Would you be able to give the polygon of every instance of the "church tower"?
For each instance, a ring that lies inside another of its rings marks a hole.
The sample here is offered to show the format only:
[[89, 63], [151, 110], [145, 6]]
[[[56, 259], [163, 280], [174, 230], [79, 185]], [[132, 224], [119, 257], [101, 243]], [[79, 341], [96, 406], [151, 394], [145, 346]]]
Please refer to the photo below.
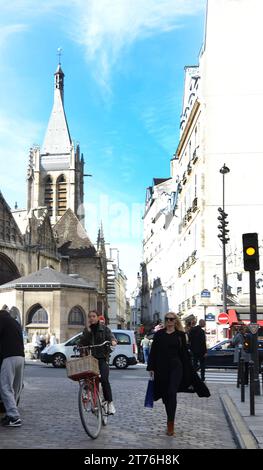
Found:
[[54, 94], [54, 102], [43, 144], [41, 148], [36, 146], [30, 149], [29, 161], [27, 178], [28, 186], [27, 211], [36, 210], [35, 215], [38, 217], [45, 206], [48, 210], [52, 225], [58, 222], [63, 214], [70, 208], [84, 226], [83, 194], [84, 159], [79, 147], [72, 142], [68, 126], [64, 108], [64, 75], [60, 62], [55, 73]]

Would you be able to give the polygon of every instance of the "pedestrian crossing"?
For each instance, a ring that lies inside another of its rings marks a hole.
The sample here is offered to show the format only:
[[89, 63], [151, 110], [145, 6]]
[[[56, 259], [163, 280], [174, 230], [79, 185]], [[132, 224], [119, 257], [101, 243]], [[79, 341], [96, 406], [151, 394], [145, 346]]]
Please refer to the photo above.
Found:
[[[237, 380], [237, 370], [227, 370], [227, 371], [220, 369], [206, 369], [205, 374], [205, 381], [208, 383], [213, 383], [232, 384], [236, 384]], [[146, 368], [146, 365], [142, 363], [139, 363], [135, 366], [141, 368]]]
[[214, 371], [206, 370], [205, 375], [205, 381], [208, 383], [213, 383], [232, 384], [236, 384], [237, 380], [237, 371], [226, 372]]

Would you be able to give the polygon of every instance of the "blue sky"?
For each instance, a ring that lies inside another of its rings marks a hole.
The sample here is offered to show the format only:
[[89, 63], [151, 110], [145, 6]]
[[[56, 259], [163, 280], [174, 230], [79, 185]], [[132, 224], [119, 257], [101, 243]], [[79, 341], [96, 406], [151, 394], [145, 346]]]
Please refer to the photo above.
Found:
[[204, 34], [205, 0], [38, 0], [18, 0], [11, 2], [0, 0], [0, 104], [0, 150], [1, 166], [0, 189], [12, 209], [17, 200], [19, 207], [26, 207], [26, 172], [29, 148], [34, 144], [42, 144], [53, 102], [53, 76], [58, 62], [57, 47], [63, 48], [62, 65], [65, 76], [65, 106], [71, 137], [79, 143], [86, 162], [85, 171], [94, 175], [85, 182], [86, 228], [91, 238], [95, 242], [98, 226], [103, 219], [106, 240], [120, 249], [120, 264], [129, 279], [129, 289], [136, 284], [136, 273], [139, 269], [141, 253], [142, 223], [141, 219], [146, 187], [151, 185], [153, 177], [169, 177], [170, 160], [178, 144], [179, 119], [181, 111], [184, 75], [184, 65], [197, 65]]

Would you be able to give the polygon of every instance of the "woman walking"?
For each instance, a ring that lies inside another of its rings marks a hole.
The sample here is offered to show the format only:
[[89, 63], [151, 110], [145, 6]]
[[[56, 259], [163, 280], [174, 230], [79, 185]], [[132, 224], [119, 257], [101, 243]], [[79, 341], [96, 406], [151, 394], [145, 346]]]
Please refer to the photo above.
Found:
[[107, 341], [111, 344], [96, 348], [95, 346], [92, 350], [92, 355], [98, 359], [101, 378], [101, 382], [104, 398], [108, 403], [108, 414], [115, 414], [116, 410], [113, 402], [111, 386], [109, 380], [109, 365], [110, 345], [115, 346], [117, 343], [115, 338], [110, 329], [104, 324], [99, 321], [100, 314], [95, 310], [88, 313], [88, 323], [82, 334], [78, 343], [81, 346], [99, 345]]
[[199, 396], [210, 396], [209, 390], [192, 368], [191, 362], [186, 344], [186, 340], [184, 330], [181, 322], [178, 316], [172, 312], [168, 312], [165, 316], [165, 327], [161, 330], [155, 333], [148, 361], [147, 369], [154, 378], [154, 400], [162, 399], [165, 406], [167, 417], [167, 429], [166, 433], [169, 437], [175, 435], [174, 430], [174, 423], [177, 404], [177, 392], [197, 392]]

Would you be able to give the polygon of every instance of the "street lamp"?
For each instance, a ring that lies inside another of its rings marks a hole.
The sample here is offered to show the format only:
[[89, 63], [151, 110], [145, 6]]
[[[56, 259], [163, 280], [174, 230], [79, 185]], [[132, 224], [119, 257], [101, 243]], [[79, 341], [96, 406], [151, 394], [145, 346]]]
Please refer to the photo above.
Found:
[[221, 232], [218, 236], [222, 243], [223, 266], [223, 311], [227, 314], [227, 287], [226, 264], [226, 249], [225, 247], [229, 240], [227, 236], [229, 230], [225, 227], [228, 225], [228, 221], [226, 219], [227, 215], [225, 212], [225, 175], [230, 172], [230, 169], [224, 164], [222, 168], [219, 170], [223, 177], [223, 201], [222, 209], [218, 208], [220, 215], [218, 219], [222, 223], [218, 227]]

